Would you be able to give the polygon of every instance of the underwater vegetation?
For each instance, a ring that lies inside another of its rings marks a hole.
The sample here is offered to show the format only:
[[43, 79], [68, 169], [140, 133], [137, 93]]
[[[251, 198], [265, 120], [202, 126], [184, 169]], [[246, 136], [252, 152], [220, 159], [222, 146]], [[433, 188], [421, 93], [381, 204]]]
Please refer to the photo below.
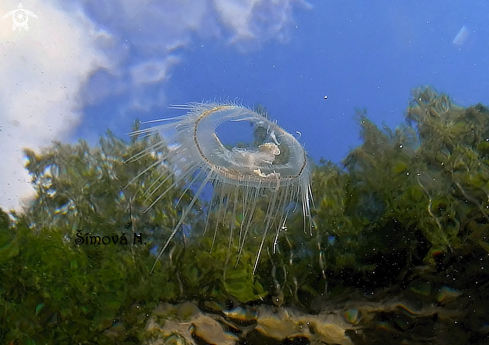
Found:
[[[246, 242], [230, 241], [229, 220], [234, 220], [237, 233], [244, 215], [238, 206], [206, 214], [212, 199], [196, 198], [196, 190], [175, 183], [175, 175], [167, 179], [157, 153], [134, 157], [162, 143], [160, 135], [133, 137], [128, 143], [108, 132], [94, 148], [82, 141], [74, 145], [55, 143], [41, 152], [25, 151], [36, 197], [24, 213], [0, 214], [0, 343], [11, 344], [264, 344], [397, 344], [484, 343], [489, 339], [489, 275], [486, 268], [489, 254], [489, 110], [481, 104], [465, 108], [452, 104], [449, 97], [428, 87], [415, 90], [406, 112], [407, 123], [394, 130], [376, 127], [361, 110], [357, 113], [364, 143], [350, 152], [340, 166], [322, 160], [311, 169], [311, 189], [316, 205], [310, 208], [315, 227], [304, 232], [303, 212], [291, 212], [279, 237], [272, 230], [263, 243], [263, 227], [250, 227]], [[266, 224], [268, 200], [256, 197], [255, 225]], [[185, 223], [168, 244], [152, 274], [151, 269], [160, 250], [185, 214]], [[156, 188], [155, 181], [160, 182], [161, 198], [148, 200], [148, 191]], [[228, 260], [229, 253], [240, 253], [240, 261]], [[256, 252], [264, 242], [260, 261], [256, 264]], [[266, 131], [260, 128], [260, 136], [266, 138]], [[208, 223], [213, 231], [204, 231]]]

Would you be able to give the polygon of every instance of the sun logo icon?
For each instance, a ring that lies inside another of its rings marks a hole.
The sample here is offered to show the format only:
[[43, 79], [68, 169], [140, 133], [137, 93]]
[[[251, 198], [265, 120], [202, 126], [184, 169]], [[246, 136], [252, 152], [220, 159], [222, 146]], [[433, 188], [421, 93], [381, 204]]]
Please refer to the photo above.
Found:
[[39, 18], [32, 12], [24, 9], [22, 4], [20, 2], [17, 9], [9, 12], [2, 18], [6, 18], [11, 16], [13, 17], [13, 21], [12, 30], [15, 31], [18, 27], [21, 31], [23, 27], [27, 32], [29, 30], [28, 21], [29, 16], [31, 16], [35, 18]]

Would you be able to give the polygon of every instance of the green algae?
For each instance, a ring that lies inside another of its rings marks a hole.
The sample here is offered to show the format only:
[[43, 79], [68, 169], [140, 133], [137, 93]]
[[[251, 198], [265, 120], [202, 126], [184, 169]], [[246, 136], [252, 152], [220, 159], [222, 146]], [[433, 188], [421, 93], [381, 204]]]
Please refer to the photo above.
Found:
[[[369, 319], [359, 317], [358, 326], [374, 325], [377, 332], [392, 332], [392, 328], [408, 331], [418, 314], [427, 318], [443, 312], [429, 310], [428, 305], [443, 301], [446, 308], [462, 299], [461, 292], [473, 289], [471, 278], [478, 277], [476, 287], [489, 283], [488, 277], [476, 263], [489, 253], [488, 231], [489, 183], [489, 110], [481, 105], [465, 108], [453, 105], [448, 97], [429, 88], [416, 89], [407, 111], [408, 124], [394, 130], [380, 129], [367, 118], [364, 111], [357, 111], [363, 142], [343, 160], [344, 168], [323, 160], [314, 168], [312, 186], [315, 202], [313, 232], [304, 232], [301, 215], [293, 215], [273, 246], [273, 234], [254, 275], [253, 260], [260, 241], [258, 220], [245, 244], [240, 260], [236, 261], [238, 245], [229, 240], [229, 231], [220, 225], [203, 234], [206, 219], [197, 212], [189, 215], [188, 226], [178, 236], [150, 274], [156, 248], [168, 235], [179, 220], [181, 211], [192, 199], [192, 192], [187, 189], [178, 209], [172, 204], [184, 191], [174, 188], [148, 210], [148, 188], [164, 191], [171, 183], [153, 184], [161, 179], [155, 156], [148, 155], [132, 163], [125, 163], [128, 158], [150, 146], [149, 139], [135, 138], [127, 143], [108, 132], [95, 148], [82, 141], [74, 145], [58, 143], [39, 153], [26, 149], [27, 166], [38, 195], [25, 213], [0, 214], [0, 320], [5, 327], [0, 332], [1, 343], [112, 343], [139, 344], [148, 339], [144, 330], [153, 311], [160, 302], [209, 301], [228, 307], [257, 304], [293, 307], [312, 313], [323, 311], [320, 301], [347, 295], [356, 291], [383, 291], [383, 298], [408, 295], [420, 308], [397, 323], [390, 323], [377, 315], [394, 312], [378, 304]], [[87, 243], [91, 235], [109, 239], [109, 243]], [[358, 315], [359, 304], [345, 306], [345, 313]], [[474, 321], [473, 331], [483, 335], [483, 326]], [[169, 331], [168, 336], [175, 340], [182, 336]]]

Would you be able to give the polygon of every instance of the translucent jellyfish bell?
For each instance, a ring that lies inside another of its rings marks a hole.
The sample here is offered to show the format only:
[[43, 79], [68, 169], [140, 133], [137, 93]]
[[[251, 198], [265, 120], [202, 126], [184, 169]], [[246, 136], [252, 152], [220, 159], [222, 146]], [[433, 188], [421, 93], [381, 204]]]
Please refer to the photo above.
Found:
[[[239, 252], [241, 253], [248, 233], [256, 215], [257, 201], [266, 202], [266, 214], [263, 229], [263, 235], [254, 265], [255, 270], [269, 229], [275, 230], [277, 238], [286, 221], [291, 202], [301, 203], [304, 220], [304, 225], [311, 224], [310, 207], [311, 194], [310, 181], [311, 172], [306, 153], [301, 144], [290, 134], [264, 116], [245, 107], [232, 104], [218, 104], [200, 103], [184, 106], [189, 111], [186, 115], [158, 121], [160, 125], [134, 132], [134, 135], [153, 135], [157, 133], [164, 139], [131, 159], [137, 159], [156, 150], [165, 149], [166, 154], [159, 158], [160, 162], [167, 165], [174, 180], [172, 187], [181, 184], [191, 185], [195, 191], [193, 199], [183, 212], [181, 219], [174, 229], [160, 252], [159, 258], [182, 225], [190, 211], [208, 183], [212, 183], [213, 189], [211, 204], [217, 202], [222, 213], [233, 212], [231, 219], [236, 220], [236, 208], [241, 209], [243, 216], [239, 231]], [[230, 147], [222, 142], [216, 130], [226, 122], [247, 122], [253, 126], [255, 133], [255, 140], [245, 147]], [[230, 221], [230, 232], [235, 230], [235, 221]]]

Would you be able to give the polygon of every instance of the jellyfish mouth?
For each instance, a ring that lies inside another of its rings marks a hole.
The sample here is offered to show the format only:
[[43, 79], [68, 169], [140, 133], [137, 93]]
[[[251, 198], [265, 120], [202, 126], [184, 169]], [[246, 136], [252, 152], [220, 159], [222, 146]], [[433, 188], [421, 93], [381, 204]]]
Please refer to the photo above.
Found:
[[[261, 167], [272, 165], [275, 159], [280, 153], [279, 147], [273, 143], [266, 143], [259, 146], [258, 149], [234, 147], [230, 150], [224, 146], [218, 136], [214, 134], [216, 142], [220, 149], [216, 153], [223, 160], [229, 163], [229, 167], [220, 167], [219, 171], [224, 169], [229, 172], [234, 172], [241, 177], [244, 175], [251, 175], [252, 178], [254, 174], [260, 177], [266, 178], [270, 176], [280, 176], [280, 173], [273, 172], [268, 174], [261, 171]], [[213, 157], [207, 158], [210, 163]]]

